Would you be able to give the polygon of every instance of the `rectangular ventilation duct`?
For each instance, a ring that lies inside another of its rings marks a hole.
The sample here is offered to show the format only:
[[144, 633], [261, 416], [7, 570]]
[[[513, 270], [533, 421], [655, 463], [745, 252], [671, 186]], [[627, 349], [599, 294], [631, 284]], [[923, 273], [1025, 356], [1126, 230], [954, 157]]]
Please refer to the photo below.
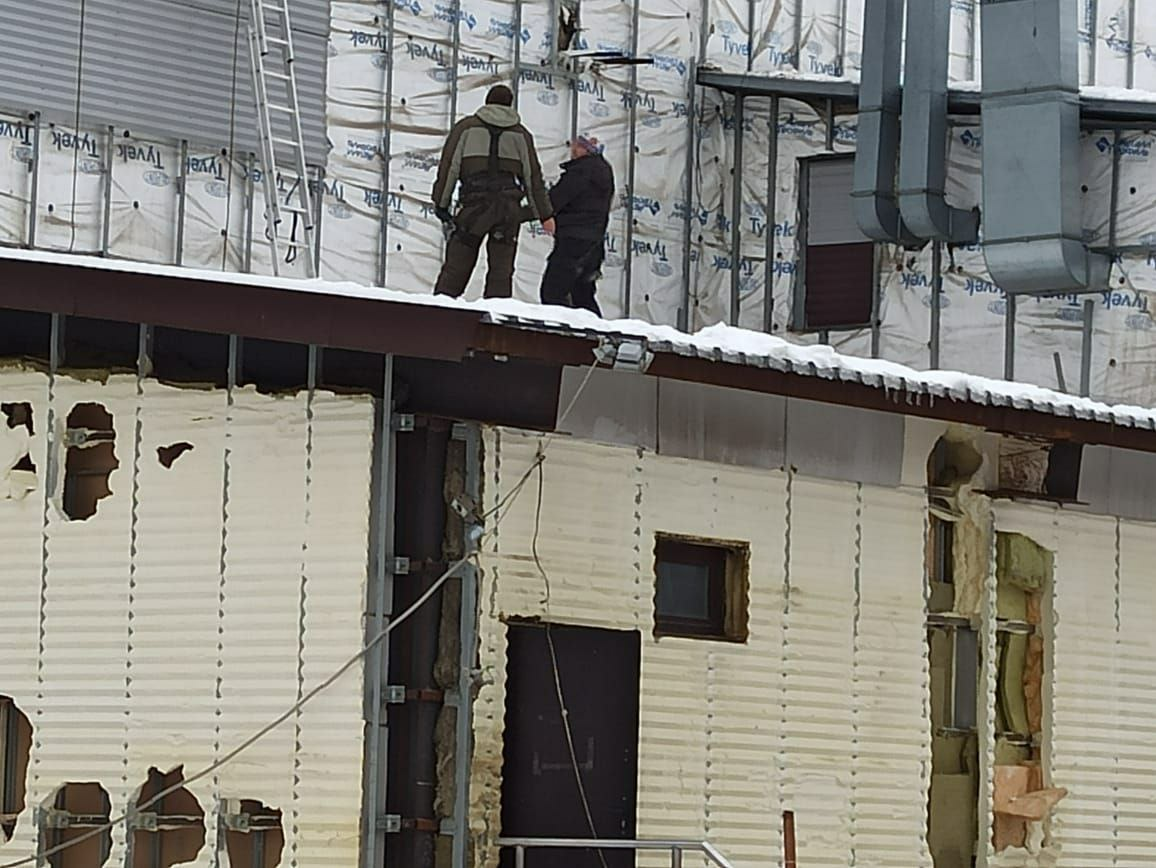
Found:
[[982, 5], [983, 243], [986, 262], [995, 282], [1010, 294], [1043, 294], [1103, 289], [1107, 285], [1110, 263], [1108, 257], [1091, 253], [1083, 242], [1080, 179], [1079, 77], [1078, 72], [1078, 0], [984, 0]]

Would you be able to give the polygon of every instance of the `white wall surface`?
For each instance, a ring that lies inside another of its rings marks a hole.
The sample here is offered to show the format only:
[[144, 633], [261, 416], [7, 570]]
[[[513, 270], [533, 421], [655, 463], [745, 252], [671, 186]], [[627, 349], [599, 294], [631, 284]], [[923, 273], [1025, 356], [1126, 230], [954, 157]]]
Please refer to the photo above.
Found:
[[[31, 456], [39, 471], [39, 487], [22, 500], [0, 500], [0, 527], [6, 554], [0, 561], [0, 693], [11, 695], [35, 727], [26, 806], [12, 842], [0, 846], [0, 862], [33, 854], [36, 838], [32, 810], [67, 781], [97, 781], [110, 793], [114, 815], [127, 807], [153, 765], [165, 772], [182, 763], [189, 775], [208, 765], [289, 707], [361, 647], [367, 563], [369, 487], [373, 430], [372, 401], [322, 392], [274, 397], [252, 391], [181, 389], [134, 377], [112, 376], [105, 383], [10, 368], [0, 372], [0, 402], [29, 401], [35, 414]], [[362, 670], [356, 665], [315, 702], [216, 774], [190, 786], [206, 814], [207, 842], [193, 865], [221, 865], [214, 849], [217, 799], [257, 799], [283, 812], [284, 866], [348, 866], [357, 864], [362, 773]], [[120, 466], [109, 479], [112, 494], [87, 521], [71, 521], [58, 510], [56, 493], [45, 491], [50, 407], [59, 439], [68, 410], [77, 402], [99, 402], [113, 415]], [[156, 448], [185, 440], [194, 446], [166, 469], [159, 463]], [[124, 826], [115, 830], [110, 866], [123, 859]]]
[[[930, 744], [925, 713], [927, 669], [923, 613], [923, 496], [917, 490], [889, 490], [660, 456], [644, 451], [556, 439], [547, 456], [539, 552], [551, 583], [551, 606], [546, 611], [543, 586], [530, 555], [537, 485], [533, 477], [483, 554], [481, 657], [484, 684], [476, 704], [471, 823], [483, 860], [494, 854], [486, 847], [498, 833], [506, 640], [503, 618], [539, 616], [561, 623], [639, 630], [642, 634], [638, 808], [638, 836], [709, 839], [738, 866], [779, 864], [782, 810], [796, 811], [800, 854], [811, 866], [929, 866], [923, 835]], [[750, 542], [750, 639], [746, 645], [653, 636], [653, 542], [659, 531]], [[485, 489], [489, 506], [508, 493], [534, 459], [538, 438], [501, 429], [486, 436]], [[665, 864], [658, 855], [639, 864]]]

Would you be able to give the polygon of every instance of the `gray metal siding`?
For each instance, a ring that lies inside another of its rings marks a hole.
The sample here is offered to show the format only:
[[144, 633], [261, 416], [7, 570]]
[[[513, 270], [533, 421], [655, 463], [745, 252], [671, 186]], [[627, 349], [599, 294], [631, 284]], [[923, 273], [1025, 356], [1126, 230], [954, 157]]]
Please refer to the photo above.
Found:
[[[221, 146], [233, 139], [237, 150], [256, 150], [257, 123], [251, 93], [246, 23], [248, 4], [242, 1], [239, 33], [236, 26], [236, 0], [87, 0], [85, 16], [81, 127], [110, 125], [139, 137], [180, 138]], [[0, 107], [22, 113], [40, 111], [46, 120], [72, 125], [75, 111], [80, 8], [79, 0], [0, 0]], [[323, 162], [327, 148], [324, 123], [325, 77], [329, 15], [329, 0], [292, 0], [297, 71], [307, 149], [311, 162]], [[237, 103], [232, 109], [235, 58]]]
[[808, 162], [808, 173], [807, 244], [814, 245], [860, 243], [868, 240], [861, 231], [853, 215], [851, 193], [853, 186], [853, 173], [854, 161], [851, 157], [845, 159], [823, 160], [813, 160]]

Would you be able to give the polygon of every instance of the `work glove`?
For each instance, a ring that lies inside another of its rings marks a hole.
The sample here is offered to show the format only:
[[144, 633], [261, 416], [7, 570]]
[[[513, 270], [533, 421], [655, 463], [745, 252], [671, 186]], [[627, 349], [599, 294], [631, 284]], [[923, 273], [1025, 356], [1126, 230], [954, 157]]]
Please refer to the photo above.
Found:
[[456, 230], [456, 225], [452, 214], [447, 208], [441, 207], [435, 207], [434, 213], [441, 223], [444, 237], [448, 241]]

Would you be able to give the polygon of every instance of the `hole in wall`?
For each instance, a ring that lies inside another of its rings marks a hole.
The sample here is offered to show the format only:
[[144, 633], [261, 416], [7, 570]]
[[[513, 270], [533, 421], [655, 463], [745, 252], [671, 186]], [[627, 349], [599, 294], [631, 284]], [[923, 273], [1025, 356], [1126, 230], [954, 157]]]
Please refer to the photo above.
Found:
[[[16, 403], [0, 403], [0, 412], [8, 419], [5, 431], [12, 432], [7, 439], [8, 448], [0, 455], [0, 468], [8, 463], [9, 482], [21, 485], [31, 484], [30, 490], [35, 489], [35, 479], [36, 467], [29, 454], [29, 438], [34, 435], [33, 414], [31, 405], [25, 401]], [[32, 474], [31, 478], [21, 477], [13, 478], [13, 473]]]
[[193, 450], [194, 446], [187, 442], [182, 441], [168, 446], [157, 447], [158, 460], [161, 465], [167, 469], [171, 469], [175, 461], [186, 452]]
[[284, 832], [282, 826], [282, 812], [258, 801], [247, 800], [230, 801], [226, 824], [225, 844], [230, 868], [276, 868], [280, 861], [284, 845]]
[[65, 442], [67, 447], [62, 502], [62, 510], [71, 520], [86, 520], [96, 513], [99, 501], [110, 496], [109, 477], [120, 465], [115, 453], [115, 433], [112, 415], [101, 404], [83, 403], [74, 406], [68, 415], [66, 423]]
[[183, 766], [179, 766], [166, 774], [154, 767], [149, 769], [147, 781], [141, 788], [135, 805], [143, 814], [155, 817], [155, 828], [150, 821], [150, 828], [136, 828], [133, 832], [131, 868], [165, 868], [194, 861], [205, 844], [204, 811], [193, 794], [184, 786], [149, 805], [155, 796], [179, 783], [183, 778]]
[[10, 697], [0, 695], [0, 844], [12, 839], [17, 823], [18, 817], [25, 810], [26, 781], [32, 743], [32, 727], [29, 720]]
[[111, 803], [109, 795], [100, 784], [93, 782], [63, 784], [44, 804], [39, 823], [39, 844], [41, 855], [60, 847], [64, 849], [45, 857], [51, 868], [98, 868], [106, 862], [111, 851], [112, 835], [110, 828], [93, 835], [93, 830], [107, 825], [110, 819]]

